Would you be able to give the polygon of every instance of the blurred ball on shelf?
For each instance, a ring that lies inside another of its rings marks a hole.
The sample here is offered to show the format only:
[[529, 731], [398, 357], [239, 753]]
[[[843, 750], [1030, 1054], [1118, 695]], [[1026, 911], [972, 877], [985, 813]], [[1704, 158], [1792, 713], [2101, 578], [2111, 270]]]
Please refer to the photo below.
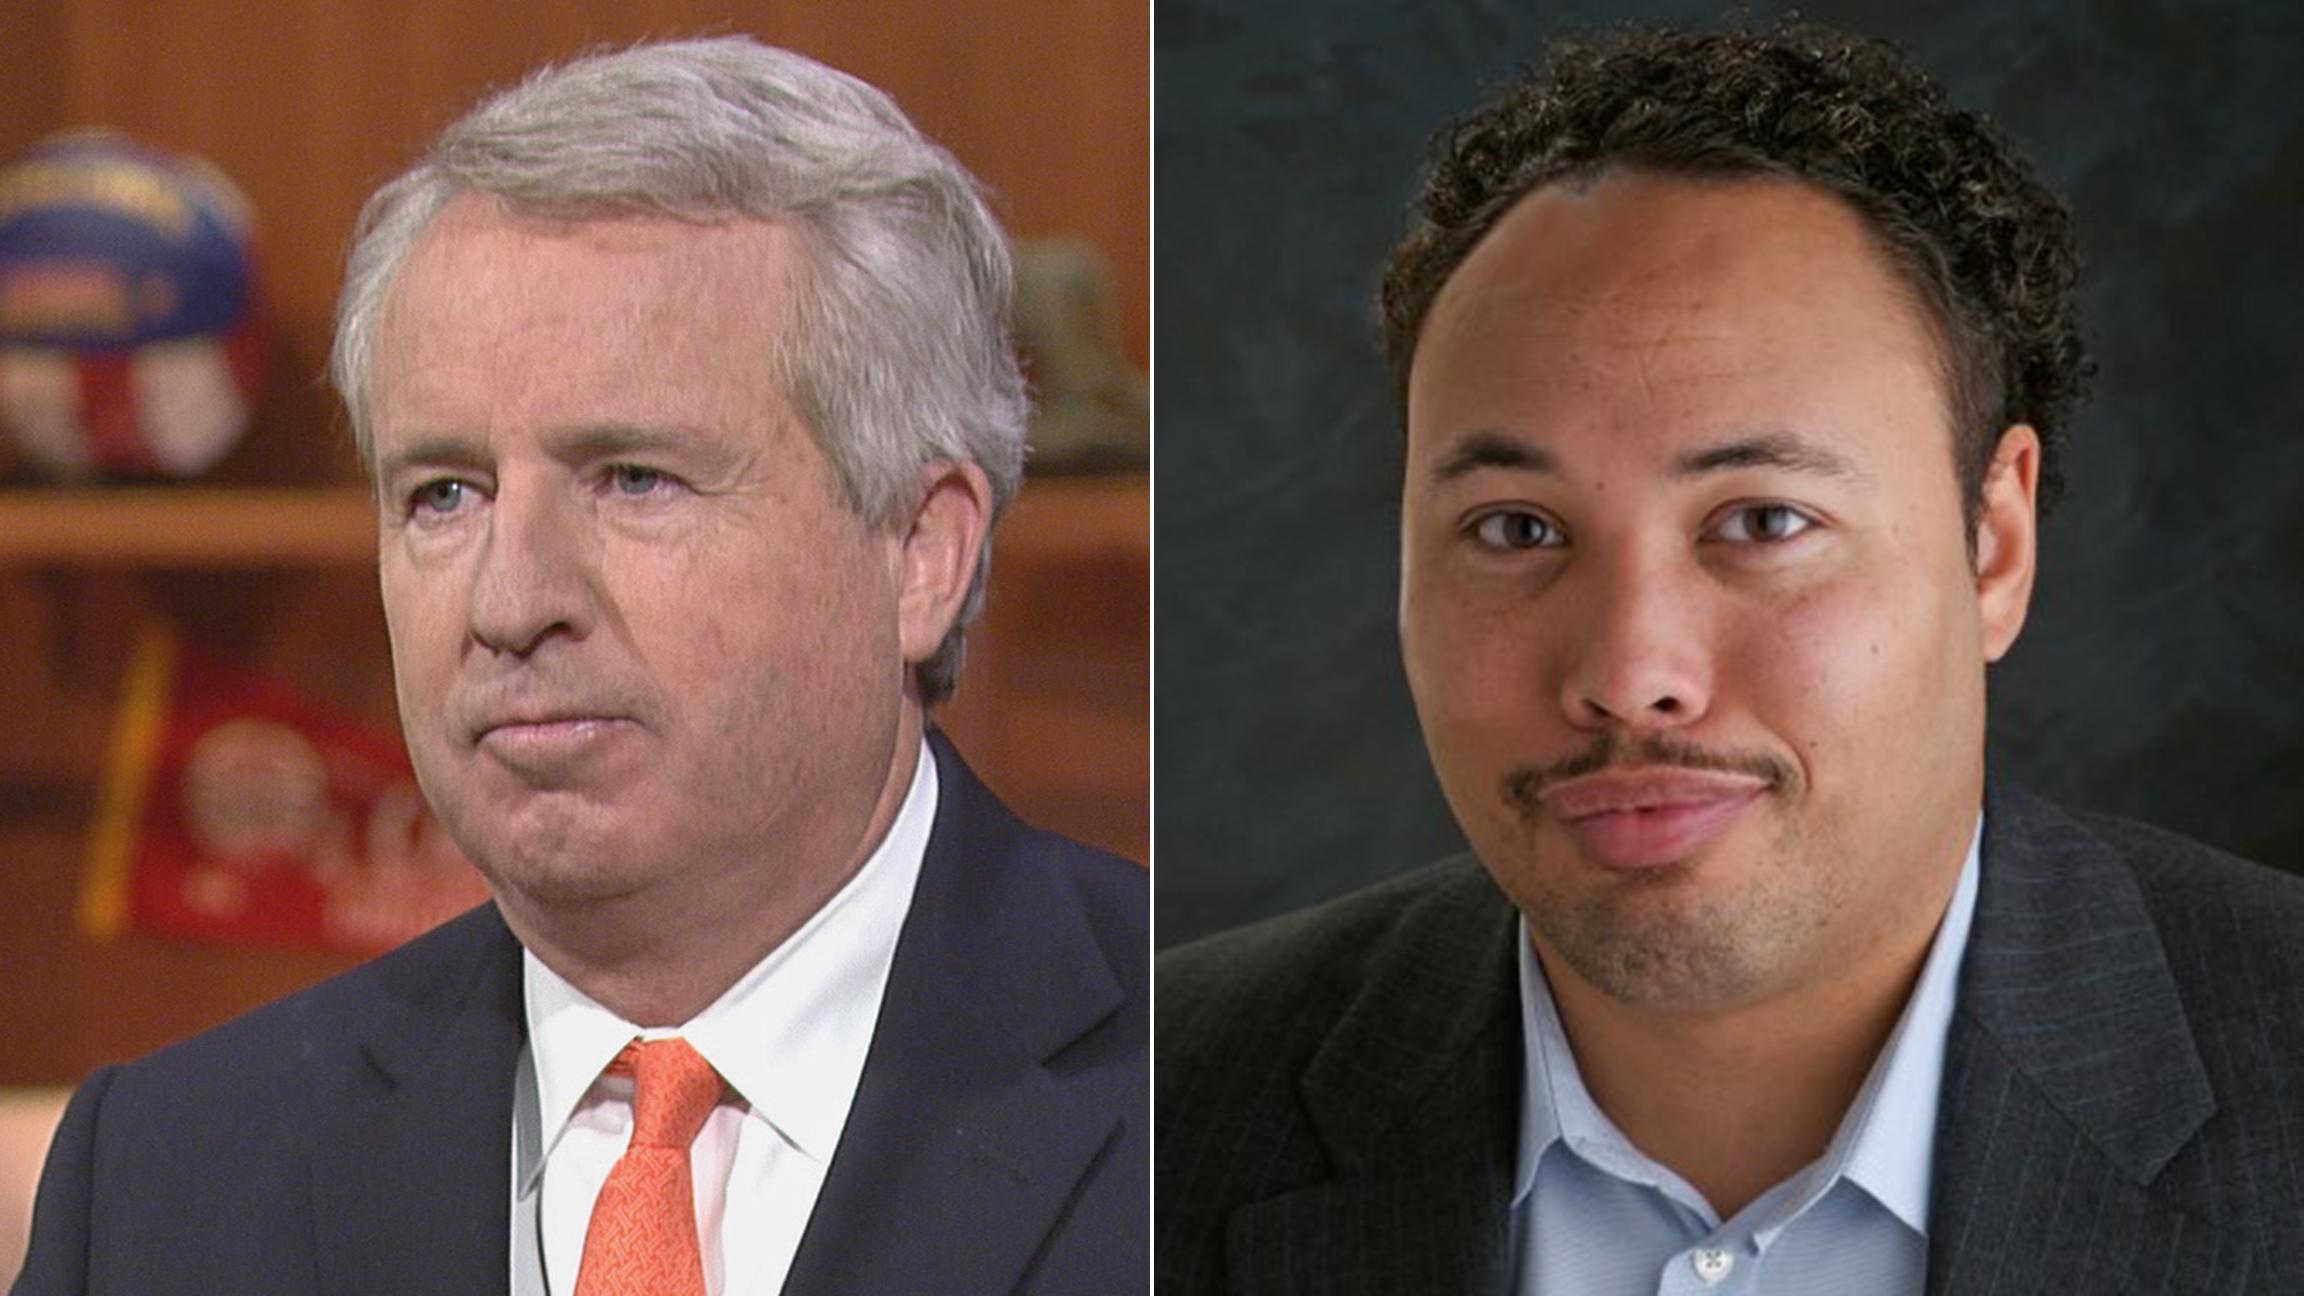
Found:
[[251, 250], [249, 202], [212, 166], [98, 127], [61, 132], [0, 165], [0, 433], [10, 458], [39, 476], [59, 480], [184, 478], [197, 475], [217, 462], [245, 434], [261, 384], [266, 350]]

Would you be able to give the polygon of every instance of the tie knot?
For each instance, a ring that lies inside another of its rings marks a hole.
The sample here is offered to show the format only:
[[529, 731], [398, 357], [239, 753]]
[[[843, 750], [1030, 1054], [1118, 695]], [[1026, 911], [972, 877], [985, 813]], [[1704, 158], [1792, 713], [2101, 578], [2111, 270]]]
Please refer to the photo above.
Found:
[[675, 1037], [645, 1042], [636, 1039], [625, 1046], [607, 1070], [613, 1074], [629, 1074], [635, 1083], [633, 1145], [687, 1149], [726, 1090], [725, 1083], [712, 1066], [683, 1039]]

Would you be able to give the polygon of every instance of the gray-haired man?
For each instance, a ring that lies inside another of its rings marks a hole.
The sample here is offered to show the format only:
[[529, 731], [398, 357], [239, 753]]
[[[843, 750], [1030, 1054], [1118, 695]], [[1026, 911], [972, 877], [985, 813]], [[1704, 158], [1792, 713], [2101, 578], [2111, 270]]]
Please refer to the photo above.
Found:
[[798, 56], [731, 39], [637, 48], [544, 72], [464, 118], [364, 212], [339, 311], [334, 371], [378, 491], [381, 576], [405, 732], [426, 796], [490, 881], [496, 902], [372, 965], [142, 1062], [91, 1077], [56, 1137], [20, 1292], [344, 1291], [701, 1292], [1134, 1289], [1145, 1275], [1145, 884], [1140, 870], [1015, 822], [927, 727], [927, 707], [953, 688], [997, 513], [1018, 485], [1025, 400], [1007, 336], [1007, 254], [967, 175], [874, 89]]

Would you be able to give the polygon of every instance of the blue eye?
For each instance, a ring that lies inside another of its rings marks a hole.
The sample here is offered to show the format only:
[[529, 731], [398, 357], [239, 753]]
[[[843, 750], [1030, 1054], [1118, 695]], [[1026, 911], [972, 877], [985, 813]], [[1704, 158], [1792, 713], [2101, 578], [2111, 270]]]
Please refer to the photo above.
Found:
[[666, 474], [656, 470], [633, 465], [617, 465], [611, 469], [611, 484], [616, 493], [627, 496], [644, 496], [654, 491], [668, 480]]
[[457, 479], [438, 479], [420, 484], [409, 496], [412, 510], [428, 514], [443, 515], [456, 511], [462, 504], [469, 489], [468, 484]]
[[1566, 541], [1561, 529], [1539, 514], [1518, 510], [1503, 510], [1484, 515], [1476, 521], [1474, 535], [1483, 546], [1498, 550], [1519, 550], [1560, 547]]
[[1736, 543], [1780, 543], [1797, 537], [1816, 525], [1815, 520], [1790, 505], [1771, 503], [1738, 507], [1727, 514], [1715, 532], [1717, 538]]

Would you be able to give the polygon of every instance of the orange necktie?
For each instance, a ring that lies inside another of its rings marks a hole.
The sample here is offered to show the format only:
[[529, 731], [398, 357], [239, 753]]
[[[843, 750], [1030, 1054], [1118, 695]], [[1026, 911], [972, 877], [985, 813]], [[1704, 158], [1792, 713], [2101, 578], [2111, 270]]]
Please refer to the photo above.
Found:
[[612, 1168], [595, 1202], [587, 1229], [574, 1296], [703, 1296], [705, 1291], [693, 1197], [690, 1144], [725, 1091], [725, 1082], [685, 1040], [670, 1038], [628, 1044], [607, 1070], [611, 1074], [630, 1074], [635, 1082], [633, 1131], [627, 1150]]

